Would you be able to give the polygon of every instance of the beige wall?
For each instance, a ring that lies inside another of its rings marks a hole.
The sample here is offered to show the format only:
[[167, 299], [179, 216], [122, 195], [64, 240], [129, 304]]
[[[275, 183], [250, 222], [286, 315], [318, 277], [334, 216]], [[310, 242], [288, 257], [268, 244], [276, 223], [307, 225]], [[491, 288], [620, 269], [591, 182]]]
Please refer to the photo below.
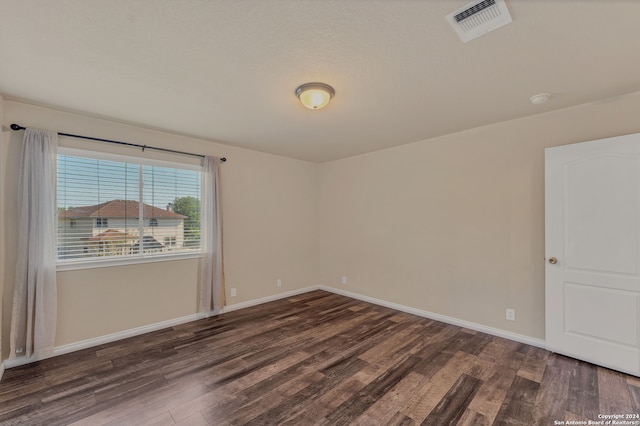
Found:
[[[227, 299], [228, 305], [298, 289], [317, 283], [315, 268], [317, 253], [317, 220], [316, 213], [317, 165], [231, 147], [215, 143], [26, 104], [5, 99], [3, 124], [7, 126], [12, 123], [110, 139], [121, 140], [218, 156], [225, 156], [229, 159], [222, 167], [222, 181], [223, 229]], [[62, 272], [58, 272], [58, 330], [56, 342], [58, 346], [194, 314], [196, 310], [197, 259]], [[0, 203], [6, 211], [6, 224], [0, 233], [7, 246], [5, 258], [7, 266], [15, 262], [14, 249], [17, 238], [13, 224], [17, 214], [15, 209], [17, 165], [22, 132], [3, 131], [7, 155], [2, 157], [1, 167], [5, 193]], [[4, 282], [2, 335], [3, 359], [8, 355], [9, 318], [14, 271], [10, 268], [4, 268], [0, 281]], [[61, 140], [61, 144], [82, 145], [112, 151], [122, 148], [70, 139]], [[237, 298], [229, 297], [231, 287], [237, 288]], [[276, 287], [277, 278], [284, 280], [281, 288]]]
[[[544, 340], [544, 148], [640, 131], [640, 92], [614, 99], [479, 128], [404, 146], [323, 164], [320, 168], [319, 197], [319, 239], [321, 283], [368, 296]], [[506, 307], [516, 308], [517, 322], [505, 321]], [[341, 285], [341, 276], [347, 276], [347, 285]]]
[[[317, 284], [321, 284], [541, 339], [544, 335], [544, 148], [640, 131], [640, 92], [614, 99], [488, 126], [387, 150], [317, 165], [209, 142], [5, 100], [3, 124], [20, 124], [227, 157], [229, 161], [222, 166], [222, 187], [226, 288], [236, 287], [239, 295], [226, 301], [231, 305]], [[57, 346], [196, 313], [196, 260], [63, 272], [59, 273], [59, 324]], [[0, 170], [0, 196], [6, 224], [0, 231], [6, 247], [4, 265], [14, 264], [16, 179], [21, 133], [3, 130]], [[2, 329], [3, 359], [7, 351], [13, 270], [5, 267], [0, 278], [3, 297]], [[517, 322], [507, 322], [503, 317], [506, 306], [517, 309]], [[284, 280], [281, 289], [276, 287], [277, 278]], [[339, 283], [344, 274], [348, 284]], [[119, 149], [101, 145], [102, 149]]]

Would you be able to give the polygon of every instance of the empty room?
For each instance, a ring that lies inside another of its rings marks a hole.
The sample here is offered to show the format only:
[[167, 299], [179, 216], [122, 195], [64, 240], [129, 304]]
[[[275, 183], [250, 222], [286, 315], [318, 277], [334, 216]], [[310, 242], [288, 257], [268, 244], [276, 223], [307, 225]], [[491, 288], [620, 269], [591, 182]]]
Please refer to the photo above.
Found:
[[629, 0], [245, 0], [0, 0], [0, 425], [640, 425], [640, 2]]

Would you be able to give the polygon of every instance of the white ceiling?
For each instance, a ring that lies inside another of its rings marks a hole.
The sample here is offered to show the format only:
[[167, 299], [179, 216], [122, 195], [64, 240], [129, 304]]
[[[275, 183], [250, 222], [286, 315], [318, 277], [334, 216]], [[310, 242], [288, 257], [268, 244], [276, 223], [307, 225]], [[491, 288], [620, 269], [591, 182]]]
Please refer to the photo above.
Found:
[[[640, 90], [640, 0], [506, 0], [514, 22], [466, 44], [461, 42], [444, 17], [469, 1], [465, 0], [13, 0], [0, 0], [0, 90], [5, 96], [208, 139], [232, 145], [318, 163], [443, 135], [461, 130], [615, 96]], [[336, 95], [328, 107], [318, 112], [300, 106], [293, 92], [299, 84], [313, 81], [325, 82], [335, 87]], [[553, 93], [549, 103], [532, 105], [528, 97], [539, 92]]]

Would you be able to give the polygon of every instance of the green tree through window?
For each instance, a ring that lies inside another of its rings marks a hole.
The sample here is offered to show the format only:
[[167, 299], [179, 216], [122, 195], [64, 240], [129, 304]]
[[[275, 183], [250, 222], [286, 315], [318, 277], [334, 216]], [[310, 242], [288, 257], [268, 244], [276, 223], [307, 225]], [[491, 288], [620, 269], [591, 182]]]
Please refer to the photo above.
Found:
[[200, 209], [200, 199], [190, 196], [176, 197], [171, 204], [174, 212], [186, 216], [184, 224], [185, 245], [199, 245], [200, 235], [200, 220], [201, 216]]

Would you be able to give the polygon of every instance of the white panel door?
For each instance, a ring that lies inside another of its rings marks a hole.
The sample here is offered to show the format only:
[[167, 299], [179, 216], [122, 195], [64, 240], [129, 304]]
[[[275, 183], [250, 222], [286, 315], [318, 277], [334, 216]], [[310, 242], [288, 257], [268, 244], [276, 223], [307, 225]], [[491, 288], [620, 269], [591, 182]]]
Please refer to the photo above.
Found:
[[545, 149], [546, 279], [546, 342], [549, 350], [639, 376], [640, 368], [640, 134], [624, 136]]

